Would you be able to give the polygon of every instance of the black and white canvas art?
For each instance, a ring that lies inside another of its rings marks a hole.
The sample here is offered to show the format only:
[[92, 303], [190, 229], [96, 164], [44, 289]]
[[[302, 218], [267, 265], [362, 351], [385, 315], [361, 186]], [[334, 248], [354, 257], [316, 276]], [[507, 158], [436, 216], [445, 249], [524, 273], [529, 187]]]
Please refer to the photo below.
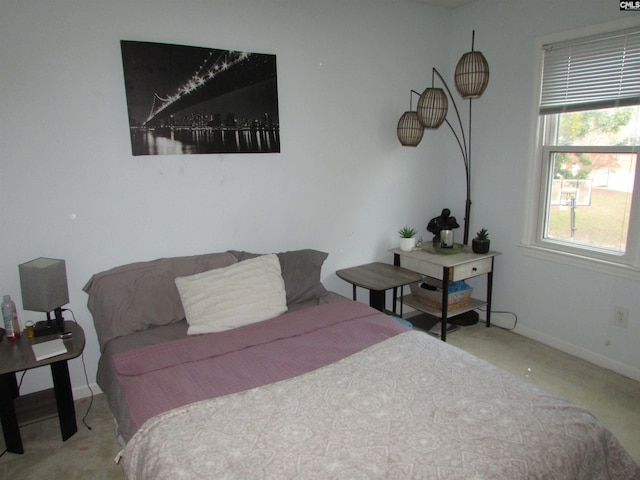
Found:
[[267, 153], [280, 152], [276, 59], [275, 55], [156, 43], [131, 41], [121, 41], [121, 45], [132, 149], [133, 155], [163, 155], [229, 153]]

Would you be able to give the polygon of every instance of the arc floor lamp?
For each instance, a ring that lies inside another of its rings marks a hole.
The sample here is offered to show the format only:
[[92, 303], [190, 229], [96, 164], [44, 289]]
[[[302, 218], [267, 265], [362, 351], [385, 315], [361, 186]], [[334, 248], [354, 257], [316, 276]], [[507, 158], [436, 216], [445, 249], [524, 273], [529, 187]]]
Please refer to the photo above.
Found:
[[[397, 126], [397, 135], [401, 145], [416, 147], [421, 141], [424, 134], [424, 129], [437, 129], [445, 122], [453, 134], [460, 148], [465, 168], [466, 182], [466, 196], [464, 220], [464, 245], [468, 244], [471, 201], [470, 197], [471, 175], [471, 134], [472, 100], [481, 96], [487, 87], [489, 79], [489, 66], [487, 60], [481, 52], [474, 50], [475, 30], [472, 34], [472, 44], [471, 51], [464, 54], [459, 61], [455, 69], [454, 80], [457, 89], [462, 98], [469, 100], [468, 135], [466, 134], [457, 105], [446, 82], [437, 69], [432, 68], [432, 84], [420, 94], [414, 90], [410, 90], [410, 110], [405, 112], [401, 117]], [[457, 121], [456, 129], [447, 118], [448, 112], [448, 98], [453, 105]], [[414, 94], [419, 96], [416, 112], [412, 110], [412, 99]], [[444, 89], [434, 87], [436, 76], [443, 85]]]

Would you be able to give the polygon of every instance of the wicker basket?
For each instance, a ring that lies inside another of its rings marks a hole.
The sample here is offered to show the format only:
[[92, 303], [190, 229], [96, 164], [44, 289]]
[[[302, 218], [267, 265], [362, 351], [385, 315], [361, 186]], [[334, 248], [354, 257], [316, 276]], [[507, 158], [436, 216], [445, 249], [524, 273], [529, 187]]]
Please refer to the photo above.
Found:
[[[442, 303], [443, 293], [440, 282], [434, 279], [433, 283], [428, 276], [424, 282], [410, 284], [411, 293], [416, 300], [430, 307], [441, 309], [442, 307]], [[448, 309], [453, 310], [467, 306], [473, 290], [471, 287], [467, 289], [449, 293], [448, 298]], [[437, 287], [436, 291], [423, 288], [420, 286], [423, 283]]]

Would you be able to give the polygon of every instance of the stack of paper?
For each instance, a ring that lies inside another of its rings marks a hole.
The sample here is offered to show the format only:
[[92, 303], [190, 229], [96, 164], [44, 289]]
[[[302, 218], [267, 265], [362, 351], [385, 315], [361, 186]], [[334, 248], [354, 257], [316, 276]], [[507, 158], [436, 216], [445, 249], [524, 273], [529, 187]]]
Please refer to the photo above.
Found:
[[61, 339], [54, 339], [54, 340], [33, 344], [32, 347], [35, 357], [37, 361], [43, 360], [48, 358], [67, 353], [67, 349], [65, 345]]

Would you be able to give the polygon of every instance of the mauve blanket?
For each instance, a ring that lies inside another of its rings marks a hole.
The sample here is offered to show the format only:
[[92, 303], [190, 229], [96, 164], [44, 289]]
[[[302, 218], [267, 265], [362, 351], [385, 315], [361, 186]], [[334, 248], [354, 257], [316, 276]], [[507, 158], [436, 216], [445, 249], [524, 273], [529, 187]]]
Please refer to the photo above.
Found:
[[122, 389], [133, 425], [138, 428], [148, 419], [163, 412], [198, 401], [233, 393], [297, 376], [334, 362], [406, 330], [404, 326], [385, 315], [357, 302], [342, 302], [333, 304], [322, 305], [286, 314], [258, 323], [219, 333], [196, 336], [113, 355], [112, 366]]

